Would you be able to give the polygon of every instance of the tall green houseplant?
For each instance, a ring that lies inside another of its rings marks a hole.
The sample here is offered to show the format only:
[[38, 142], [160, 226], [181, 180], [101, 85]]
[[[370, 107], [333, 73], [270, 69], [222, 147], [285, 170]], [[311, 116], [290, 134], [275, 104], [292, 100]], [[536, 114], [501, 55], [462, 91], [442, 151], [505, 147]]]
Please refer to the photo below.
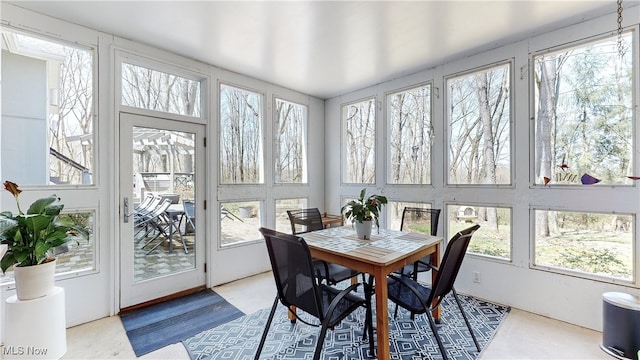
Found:
[[355, 221], [362, 223], [364, 221], [373, 221], [377, 227], [379, 227], [379, 223], [378, 219], [382, 206], [387, 204], [387, 198], [384, 196], [374, 194], [366, 197], [366, 189], [362, 189], [358, 199], [350, 201], [342, 207], [341, 211], [348, 220]]
[[21, 192], [17, 184], [6, 180], [4, 186], [15, 198], [18, 210], [17, 214], [7, 211], [0, 212], [0, 243], [8, 245], [7, 251], [0, 261], [0, 267], [4, 273], [12, 265], [20, 267], [33, 266], [44, 262], [50, 257], [49, 250], [73, 240], [88, 239], [88, 232], [81, 226], [75, 224], [71, 218], [59, 215], [65, 205], [59, 203], [60, 199], [55, 195], [39, 199], [32, 203], [25, 214], [21, 209], [18, 199]]

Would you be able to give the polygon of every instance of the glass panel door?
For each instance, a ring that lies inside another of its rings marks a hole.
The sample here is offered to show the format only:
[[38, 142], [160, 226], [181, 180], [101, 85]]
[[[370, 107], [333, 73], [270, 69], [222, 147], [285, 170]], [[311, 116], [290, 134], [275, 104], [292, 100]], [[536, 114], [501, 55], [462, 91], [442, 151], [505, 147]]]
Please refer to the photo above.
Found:
[[127, 307], [192, 288], [204, 285], [204, 221], [199, 221], [204, 210], [201, 193], [203, 182], [198, 174], [203, 164], [204, 153], [203, 148], [204, 126], [158, 118], [121, 113], [120, 120], [120, 168], [121, 234], [120, 238], [121, 256], [121, 307]]

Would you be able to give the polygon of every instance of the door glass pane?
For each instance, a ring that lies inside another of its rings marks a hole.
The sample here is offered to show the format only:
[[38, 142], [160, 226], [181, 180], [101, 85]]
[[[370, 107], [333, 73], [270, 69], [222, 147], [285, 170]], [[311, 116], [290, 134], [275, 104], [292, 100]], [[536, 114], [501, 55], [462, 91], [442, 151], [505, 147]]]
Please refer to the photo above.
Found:
[[195, 268], [195, 185], [194, 178], [195, 160], [194, 147], [195, 135], [190, 133], [139, 127], [133, 127], [133, 200], [129, 209], [133, 209], [134, 233], [134, 281], [138, 282]]

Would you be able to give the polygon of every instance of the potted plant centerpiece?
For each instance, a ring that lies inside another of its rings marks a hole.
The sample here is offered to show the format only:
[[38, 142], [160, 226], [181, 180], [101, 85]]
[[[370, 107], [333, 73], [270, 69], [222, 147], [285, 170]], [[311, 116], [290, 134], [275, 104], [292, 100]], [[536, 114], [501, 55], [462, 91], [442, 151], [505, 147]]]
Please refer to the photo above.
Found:
[[25, 214], [21, 209], [18, 198], [21, 191], [15, 183], [6, 180], [3, 187], [15, 197], [18, 211], [15, 215], [8, 211], [0, 212], [0, 242], [7, 245], [7, 251], [0, 261], [0, 267], [4, 274], [9, 267], [13, 266], [16, 289], [18, 299], [25, 300], [41, 297], [46, 295], [53, 289], [56, 259], [52, 257], [49, 251], [72, 240], [88, 239], [88, 233], [84, 228], [76, 224], [68, 217], [59, 215], [65, 205], [59, 203], [60, 199], [55, 195], [39, 199], [32, 203]]
[[387, 204], [387, 199], [385, 196], [377, 195], [371, 195], [365, 198], [366, 194], [366, 189], [362, 189], [358, 199], [350, 201], [342, 207], [341, 211], [345, 216], [348, 219], [352, 221], [355, 227], [358, 238], [363, 239], [370, 239], [371, 233], [372, 223], [375, 223], [378, 228], [379, 226], [379, 222], [378, 220], [381, 209], [383, 205]]

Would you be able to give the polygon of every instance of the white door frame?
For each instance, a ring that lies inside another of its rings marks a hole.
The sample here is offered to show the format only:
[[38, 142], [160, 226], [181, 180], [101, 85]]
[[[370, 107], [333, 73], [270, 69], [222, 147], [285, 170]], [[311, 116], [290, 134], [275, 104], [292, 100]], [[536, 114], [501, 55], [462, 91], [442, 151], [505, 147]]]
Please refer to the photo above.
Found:
[[[122, 210], [119, 215], [118, 225], [120, 266], [120, 279], [119, 284], [120, 302], [120, 309], [177, 293], [182, 291], [206, 285], [205, 263], [206, 245], [205, 241], [206, 227], [204, 205], [206, 197], [205, 180], [206, 175], [204, 138], [205, 134], [205, 126], [201, 124], [179, 121], [158, 117], [120, 112], [119, 117], [120, 130], [119, 135], [119, 169], [118, 202], [121, 210], [125, 197], [129, 199], [129, 213], [133, 212], [132, 195], [132, 139], [134, 126], [171, 130], [191, 133], [195, 134], [195, 157], [194, 178], [196, 193], [196, 223], [195, 236], [196, 241], [195, 252], [195, 268], [139, 282], [134, 282], [133, 253], [133, 243], [133, 219], [123, 220], [126, 216]], [[179, 247], [175, 247], [173, 251], [184, 251]], [[160, 249], [155, 251], [165, 251]]]

